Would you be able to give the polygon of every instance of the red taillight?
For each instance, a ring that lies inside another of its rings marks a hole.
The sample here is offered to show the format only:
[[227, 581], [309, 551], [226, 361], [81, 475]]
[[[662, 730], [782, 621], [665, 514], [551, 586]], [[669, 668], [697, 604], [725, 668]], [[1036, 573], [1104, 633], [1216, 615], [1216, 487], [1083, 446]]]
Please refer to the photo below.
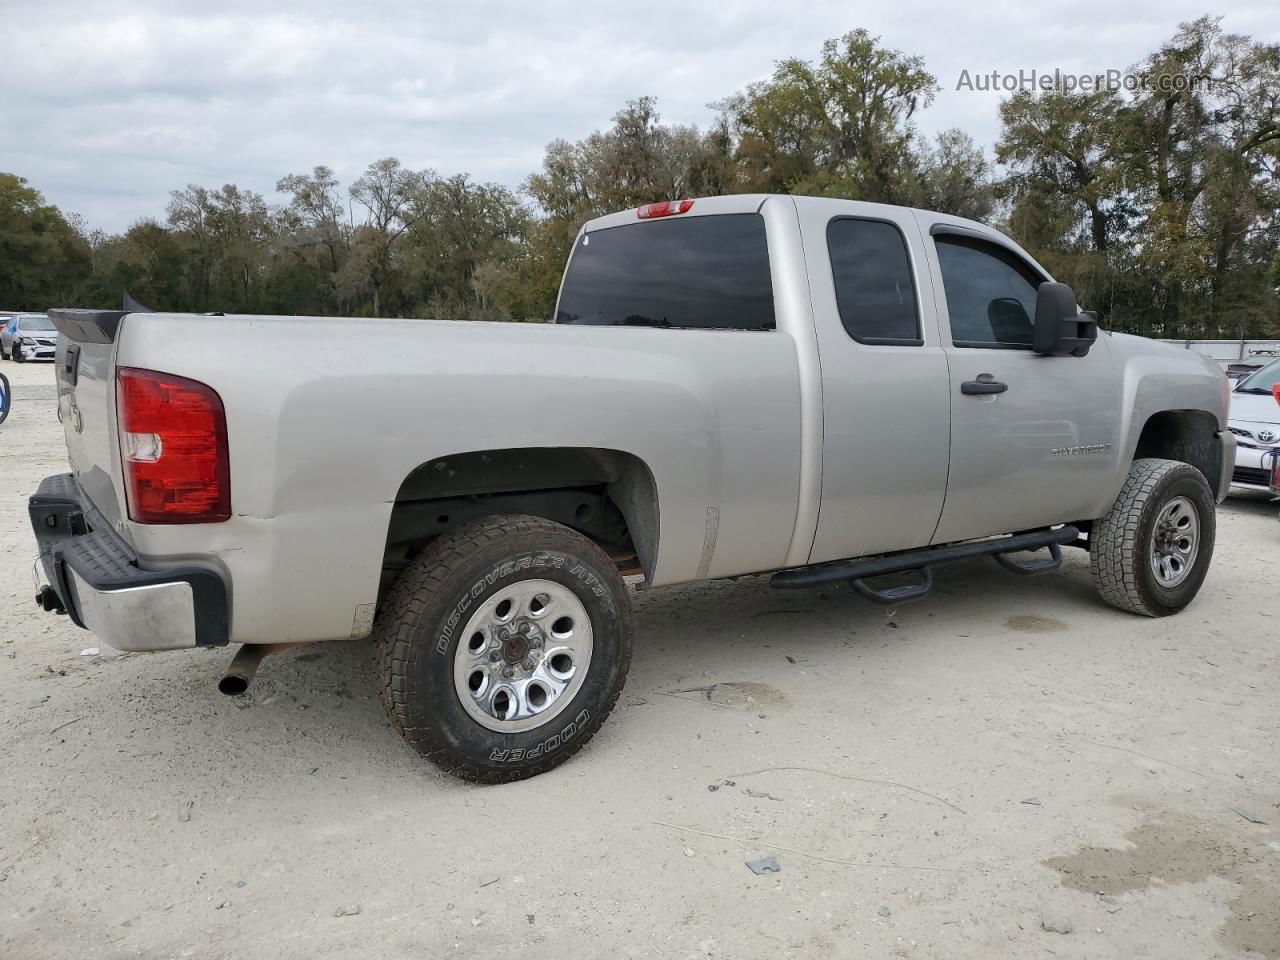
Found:
[[225, 412], [218, 394], [205, 384], [173, 375], [135, 368], [117, 369], [117, 416], [130, 519], [138, 523], [155, 524], [222, 522], [230, 517], [230, 480]]
[[685, 213], [693, 207], [695, 201], [688, 199], [682, 200], [656, 202], [639, 207], [636, 212], [639, 219], [645, 219], [663, 217]]

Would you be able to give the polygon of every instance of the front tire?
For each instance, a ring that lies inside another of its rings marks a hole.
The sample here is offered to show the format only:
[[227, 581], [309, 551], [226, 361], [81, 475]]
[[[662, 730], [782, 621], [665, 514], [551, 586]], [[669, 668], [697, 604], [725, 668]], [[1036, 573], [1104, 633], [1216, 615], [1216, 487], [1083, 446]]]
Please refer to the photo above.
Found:
[[375, 657], [380, 696], [393, 726], [415, 749], [448, 772], [468, 780], [496, 783], [523, 779], [550, 770], [581, 749], [602, 724], [619, 697], [631, 662], [632, 632], [629, 593], [613, 563], [597, 545], [561, 524], [526, 516], [498, 516], [466, 525], [433, 541], [404, 571], [379, 611], [374, 627]]
[[10, 359], [17, 363], [22, 363], [26, 361], [22, 353], [21, 346], [15, 341], [12, 345], [10, 351]]
[[1216, 537], [1215, 499], [1206, 479], [1198, 469], [1183, 462], [1159, 459], [1138, 459], [1132, 465], [1127, 480], [1108, 514], [1094, 525], [1089, 541], [1093, 582], [1104, 600], [1113, 607], [1153, 618], [1178, 613], [1195, 598], [1207, 574]]

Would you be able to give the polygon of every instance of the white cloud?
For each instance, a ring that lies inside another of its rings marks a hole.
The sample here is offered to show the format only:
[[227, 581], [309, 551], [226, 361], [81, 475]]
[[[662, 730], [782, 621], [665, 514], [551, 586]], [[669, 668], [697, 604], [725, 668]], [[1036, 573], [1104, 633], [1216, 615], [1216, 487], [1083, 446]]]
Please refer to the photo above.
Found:
[[[0, 1], [0, 169], [24, 175], [52, 201], [104, 228], [121, 229], [140, 216], [162, 216], [169, 191], [192, 181], [214, 186], [229, 181], [270, 195], [278, 177], [327, 162], [348, 182], [375, 158], [394, 154], [407, 164], [516, 185], [538, 165], [545, 143], [556, 137], [578, 138], [603, 125], [626, 99], [653, 93], [667, 121], [706, 124], [713, 116], [707, 104], [769, 74], [776, 59], [815, 56], [822, 41], [860, 25], [881, 36], [886, 45], [922, 55], [944, 89], [919, 123], [928, 132], [959, 125], [987, 145], [998, 135], [998, 95], [954, 91], [961, 70], [1056, 68], [1081, 72], [1129, 66], [1171, 34], [1179, 22], [1202, 14], [1196, 0], [1140, 0], [1121, 9], [1104, 0], [1039, 6], [1002, 0], [977, 8], [908, 0], [861, 9], [833, 0], [790, 5], [734, 0], [699, 6], [674, 0], [516, 3], [314, 0], [283, 6], [248, 0], [64, 2]], [[1270, 5], [1248, 0], [1225, 20], [1226, 28], [1275, 42], [1278, 28]]]

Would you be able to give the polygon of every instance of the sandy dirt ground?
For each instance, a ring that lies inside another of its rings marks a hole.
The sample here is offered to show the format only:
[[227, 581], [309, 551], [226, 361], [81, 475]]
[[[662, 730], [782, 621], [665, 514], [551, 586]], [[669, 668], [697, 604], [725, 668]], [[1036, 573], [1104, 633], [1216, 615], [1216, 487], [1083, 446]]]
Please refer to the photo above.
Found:
[[[44, 475], [65, 470], [49, 365], [4, 365], [18, 396], [0, 445], [0, 958], [27, 958], [654, 957], [1158, 958], [1280, 957], [1280, 779], [1277, 620], [1280, 610], [1280, 522], [1266, 498], [1230, 499], [1220, 510], [1217, 555], [1200, 599], [1175, 619], [1145, 620], [1108, 609], [1094, 596], [1084, 555], [1072, 550], [1064, 572], [1019, 580], [985, 560], [945, 569], [932, 598], [889, 612], [842, 590], [778, 594], [757, 578], [638, 593], [635, 665], [619, 708], [586, 750], [552, 773], [515, 785], [479, 788], [446, 778], [393, 735], [374, 697], [368, 643], [332, 643], [269, 659], [246, 698], [222, 698], [214, 688], [229, 652], [85, 655], [95, 638], [34, 607], [25, 499]], [[744, 862], [771, 854], [781, 869], [755, 876]]]

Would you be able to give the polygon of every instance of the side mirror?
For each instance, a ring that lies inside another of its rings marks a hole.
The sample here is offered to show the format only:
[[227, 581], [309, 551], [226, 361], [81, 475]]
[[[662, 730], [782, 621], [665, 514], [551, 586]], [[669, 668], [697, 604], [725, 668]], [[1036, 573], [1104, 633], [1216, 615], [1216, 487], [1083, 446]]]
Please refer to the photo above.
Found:
[[1086, 356], [1097, 337], [1096, 314], [1079, 312], [1072, 289], [1064, 283], [1044, 282], [1038, 287], [1033, 332], [1033, 352], [1047, 356]]

